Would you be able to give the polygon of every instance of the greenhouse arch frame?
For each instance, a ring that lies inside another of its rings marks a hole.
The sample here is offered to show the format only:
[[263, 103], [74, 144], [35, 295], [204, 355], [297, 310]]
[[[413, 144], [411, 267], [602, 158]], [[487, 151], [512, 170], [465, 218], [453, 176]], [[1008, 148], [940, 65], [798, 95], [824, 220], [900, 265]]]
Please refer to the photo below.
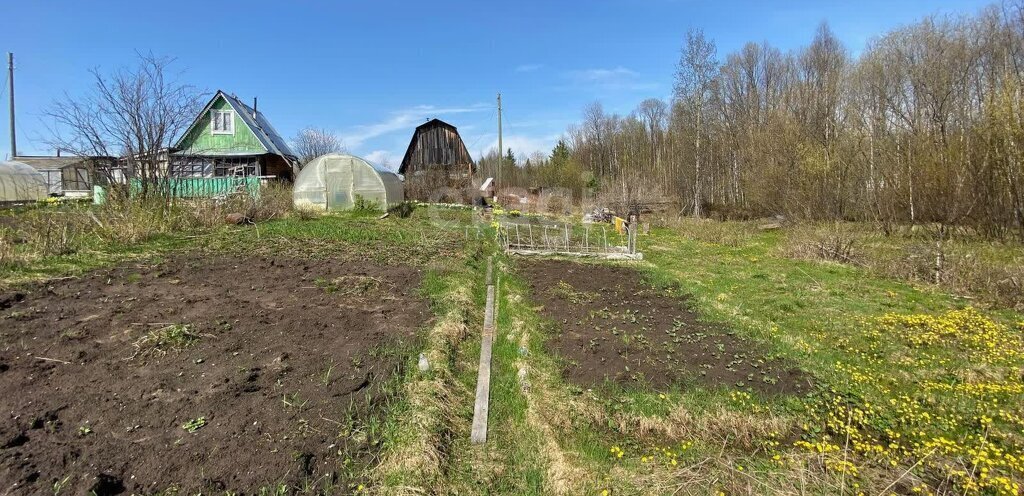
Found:
[[405, 200], [402, 179], [395, 173], [376, 166], [359, 157], [345, 154], [329, 154], [315, 158], [305, 165], [296, 177], [293, 189], [294, 205], [299, 208], [326, 210], [346, 210], [355, 207], [358, 199], [375, 204], [384, 210]]

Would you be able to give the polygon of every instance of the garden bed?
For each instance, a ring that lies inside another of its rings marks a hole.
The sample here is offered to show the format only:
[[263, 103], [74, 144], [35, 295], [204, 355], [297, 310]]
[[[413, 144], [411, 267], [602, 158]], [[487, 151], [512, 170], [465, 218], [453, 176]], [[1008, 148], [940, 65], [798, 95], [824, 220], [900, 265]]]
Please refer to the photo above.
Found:
[[526, 280], [535, 303], [541, 305], [540, 313], [551, 322], [553, 329], [547, 343], [550, 350], [563, 359], [563, 375], [568, 381], [583, 387], [595, 387], [610, 381], [621, 385], [667, 389], [682, 387], [730, 387], [753, 390], [769, 394], [789, 394], [807, 392], [811, 384], [809, 377], [785, 362], [771, 356], [758, 346], [728, 329], [701, 321], [672, 290], [653, 287], [645, 282], [637, 271], [626, 267], [578, 263], [555, 260], [525, 260], [518, 263], [519, 271]]
[[131, 265], [38, 285], [0, 296], [0, 397], [5, 415], [0, 426], [0, 480], [5, 494], [53, 493], [58, 489], [75, 494], [153, 493], [175, 487], [185, 493], [256, 492], [264, 488], [313, 487], [330, 493], [357, 484], [363, 468], [375, 460], [388, 400], [396, 388], [396, 369], [407, 361], [408, 345], [429, 317], [428, 305], [416, 294], [420, 273], [411, 267], [384, 267], [366, 263], [282, 258], [181, 257], [145, 265]]

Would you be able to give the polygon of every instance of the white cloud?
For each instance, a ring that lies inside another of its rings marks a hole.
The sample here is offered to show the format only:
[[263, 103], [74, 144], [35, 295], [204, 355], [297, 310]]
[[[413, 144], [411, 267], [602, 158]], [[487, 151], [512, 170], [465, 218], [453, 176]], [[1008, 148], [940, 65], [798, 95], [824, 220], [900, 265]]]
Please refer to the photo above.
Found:
[[432, 105], [420, 105], [393, 112], [390, 118], [380, 122], [355, 126], [349, 130], [341, 133], [341, 137], [346, 145], [353, 149], [357, 149], [366, 141], [397, 131], [407, 131], [411, 133], [413, 127], [420, 124], [425, 118], [443, 115], [485, 111], [492, 107], [487, 104], [475, 104], [467, 107], [439, 107]]
[[[502, 145], [503, 147], [502, 154], [506, 153], [507, 149], [511, 148], [513, 152], [517, 157], [521, 155], [529, 156], [537, 151], [548, 155], [562, 134], [538, 135], [515, 134], [503, 135]], [[481, 146], [476, 150], [470, 150], [475, 159], [485, 154], [489, 150], [496, 149], [498, 145], [496, 133], [483, 137], [489, 140], [486, 145], [481, 139]]]
[[397, 170], [398, 164], [394, 161], [392, 153], [386, 150], [374, 150], [362, 156], [364, 159], [375, 165], [384, 167], [390, 170]]
[[638, 75], [635, 71], [634, 71], [621, 66], [610, 69], [606, 68], [600, 68], [571, 71], [569, 72], [570, 76], [578, 80], [592, 82], [604, 82], [612, 80], [616, 80], [634, 78]]
[[544, 66], [541, 64], [522, 64], [514, 68], [515, 72], [523, 73], [528, 72], [533, 72], [539, 70]]
[[594, 89], [619, 91], [623, 90], [632, 91], [645, 91], [657, 88], [657, 83], [643, 81], [640, 74], [626, 67], [619, 66], [612, 68], [595, 68], [580, 70], [568, 71], [563, 75], [572, 83], [571, 88], [589, 87]]

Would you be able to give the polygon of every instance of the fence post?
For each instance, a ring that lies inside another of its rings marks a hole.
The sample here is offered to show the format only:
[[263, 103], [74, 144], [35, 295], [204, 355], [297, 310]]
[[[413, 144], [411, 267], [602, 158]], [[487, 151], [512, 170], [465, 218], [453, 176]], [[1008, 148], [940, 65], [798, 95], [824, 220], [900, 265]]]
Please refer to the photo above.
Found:
[[636, 233], [638, 220], [638, 216], [635, 214], [631, 214], [629, 217], [629, 222], [627, 226], [627, 238], [628, 250], [630, 254], [636, 254]]

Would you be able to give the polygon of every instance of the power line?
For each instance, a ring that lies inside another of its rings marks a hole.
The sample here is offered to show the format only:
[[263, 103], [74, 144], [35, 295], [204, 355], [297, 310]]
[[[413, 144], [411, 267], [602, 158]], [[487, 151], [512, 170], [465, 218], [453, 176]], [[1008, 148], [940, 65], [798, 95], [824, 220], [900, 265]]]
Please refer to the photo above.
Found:
[[[478, 137], [468, 148], [472, 149], [484, 138], [491, 135], [491, 133], [485, 133], [478, 136]], [[487, 123], [493, 122], [496, 112], [496, 110], [492, 108], [491, 112], [487, 118]]]

